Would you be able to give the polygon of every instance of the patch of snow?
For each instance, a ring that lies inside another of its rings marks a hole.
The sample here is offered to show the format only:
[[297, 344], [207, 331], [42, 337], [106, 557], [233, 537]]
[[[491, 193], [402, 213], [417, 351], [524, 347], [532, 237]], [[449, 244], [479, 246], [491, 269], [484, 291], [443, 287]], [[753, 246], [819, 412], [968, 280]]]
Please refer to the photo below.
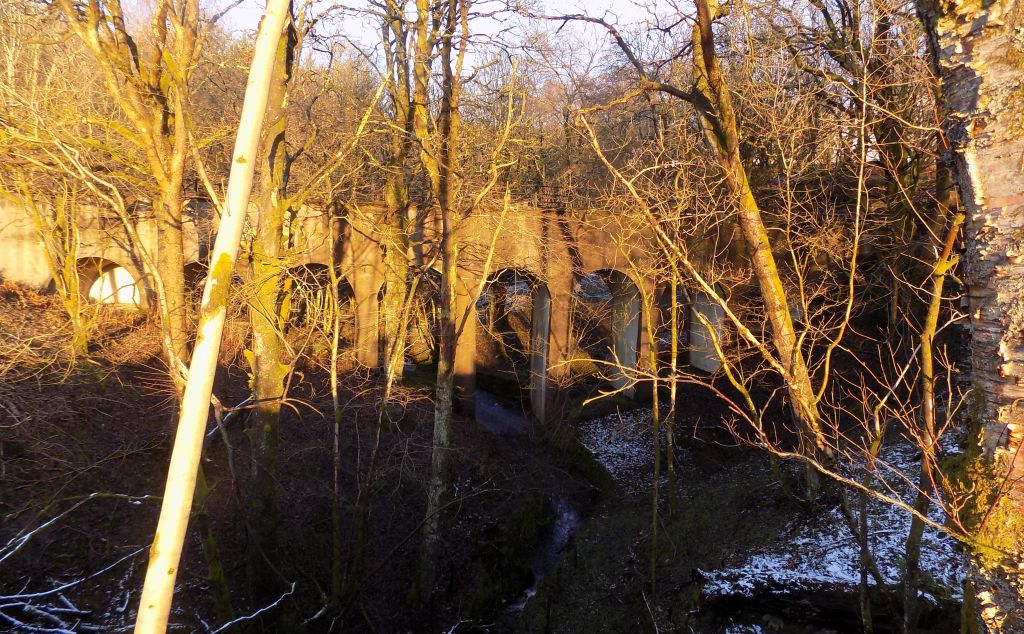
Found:
[[[859, 585], [859, 547], [846, 525], [841, 509], [837, 506], [822, 516], [795, 520], [778, 537], [773, 546], [754, 553], [746, 560], [721, 570], [706, 573], [705, 594], [711, 596], [812, 588], [827, 585]], [[582, 422], [579, 427], [580, 440], [625, 492], [636, 494], [649, 490], [652, 483], [653, 438], [650, 408], [615, 413]], [[889, 585], [900, 580], [911, 518], [907, 512], [873, 498], [869, 502], [869, 542], [881, 574]], [[926, 597], [940, 595], [956, 600], [961, 599], [964, 576], [963, 558], [954, 539], [930, 527], [926, 527], [922, 538], [921, 567], [927, 590]], [[884, 448], [879, 460], [879, 469], [886, 482], [875, 481], [874, 486], [890, 495], [897, 495], [908, 504], [913, 505], [920, 466], [920, 451], [907, 442], [895, 441]], [[959, 453], [962, 442], [951, 434], [943, 434], [941, 451], [947, 455]], [[929, 513], [929, 518], [941, 526], [946, 520], [942, 511], [932, 504]]]
[[574, 286], [574, 296], [579, 300], [590, 303], [607, 301], [611, 299], [612, 295], [606, 282], [601, 276], [595, 273], [592, 273], [578, 278]]
[[765, 634], [766, 630], [758, 624], [733, 624], [726, 627], [722, 634]]
[[[624, 412], [617, 412], [580, 423], [578, 430], [580, 440], [623, 490], [629, 493], [640, 493], [652, 487], [653, 473], [653, 434], [650, 408], [643, 408]], [[664, 427], [661, 441], [664, 447]], [[679, 457], [679, 448], [677, 448], [677, 460]]]
[[532, 293], [532, 286], [529, 282], [523, 281], [518, 281], [510, 283], [506, 287], [506, 293], [509, 295], [521, 295], [530, 296]]
[[[847, 527], [840, 508], [830, 509], [826, 517], [793, 522], [772, 547], [753, 554], [746, 561], [725, 569], [706, 573], [704, 592], [710, 596], [736, 594], [746, 595], [778, 589], [810, 588], [821, 585], [858, 585], [859, 581], [859, 547]], [[906, 541], [911, 521], [909, 513], [872, 498], [869, 503], [869, 537], [871, 549], [882, 576], [889, 585], [901, 578]], [[927, 526], [922, 538], [921, 568], [929, 588], [956, 600], [961, 598], [965, 571], [955, 540]], [[885, 487], [911, 505], [916, 492], [909, 481], [917, 480], [920, 463], [919, 453], [907, 443], [895, 443], [883, 450], [881, 457], [892, 469], [885, 484], [875, 483], [875, 487]], [[942, 511], [932, 504], [928, 517], [940, 525], [945, 521]]]
[[964, 447], [966, 439], [962, 435], [953, 431], [948, 431], [939, 436], [938, 443], [941, 454], [951, 456], [955, 456], [964, 453]]

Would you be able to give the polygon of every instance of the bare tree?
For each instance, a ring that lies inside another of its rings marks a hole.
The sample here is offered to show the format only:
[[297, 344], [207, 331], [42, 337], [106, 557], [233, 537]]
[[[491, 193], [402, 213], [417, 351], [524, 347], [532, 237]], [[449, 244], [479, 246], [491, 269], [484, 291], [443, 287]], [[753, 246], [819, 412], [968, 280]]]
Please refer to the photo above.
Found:
[[286, 359], [287, 345], [284, 340], [287, 268], [287, 226], [289, 221], [288, 176], [287, 121], [286, 108], [294, 60], [300, 50], [294, 9], [289, 8], [289, 16], [277, 45], [265, 118], [265, 127], [261, 141], [259, 182], [255, 197], [257, 214], [251, 251], [251, 261], [254, 286], [248, 308], [253, 335], [250, 362], [255, 410], [250, 432], [253, 483], [248, 525], [252, 533], [249, 556], [250, 584], [260, 601], [277, 594], [273, 565], [278, 517], [277, 499], [278, 477], [277, 462], [280, 410], [290, 366]]
[[217, 359], [239, 243], [247, 212], [258, 146], [265, 116], [278, 46], [289, 12], [290, 0], [277, 0], [268, 5], [257, 41], [241, 116], [222, 222], [214, 249], [211, 268], [204, 292], [195, 353], [190, 366], [158, 524], [139, 608], [135, 632], [154, 633], [166, 630], [182, 548], [192, 504], [212, 390]]
[[[772, 347], [763, 346], [745, 327], [740, 331], [755, 345], [784, 380], [790, 397], [789, 404], [794, 418], [801, 430], [804, 452], [828, 459], [831, 449], [822, 428], [817, 405], [819, 390], [813, 386], [799, 335], [794, 327], [790, 304], [768, 236], [761, 210], [751, 188], [740, 151], [741, 143], [740, 130], [730, 91], [717, 53], [713, 25], [719, 14], [719, 7], [699, 0], [690, 48], [693, 59], [692, 86], [685, 88], [662, 80], [647, 67], [615, 26], [603, 19], [580, 15], [546, 16], [550, 19], [566, 21], [579, 20], [598, 24], [606, 29], [639, 77], [638, 87], [608, 105], [627, 102], [649, 92], [663, 93], [692, 105], [731, 194], [737, 222], [743, 236], [747, 253], [771, 326]], [[811, 496], [815, 496], [818, 486], [816, 470], [808, 468], [806, 485]], [[584, 126], [589, 127], [585, 119], [588, 108], [579, 113]], [[648, 220], [657, 226], [657, 218], [652, 215]], [[835, 342], [843, 336], [840, 329]], [[666, 244], [673, 244], [665, 235]], [[592, 143], [596, 140], [590, 129]]]
[[176, 372], [178, 359], [185, 359], [187, 342], [184, 267], [182, 186], [189, 153], [187, 129], [183, 124], [182, 104], [187, 95], [189, 78], [201, 46], [201, 15], [198, 0], [161, 0], [153, 7], [147, 38], [140, 40], [130, 32], [128, 19], [120, 0], [104, 3], [56, 0], [56, 4], [74, 32], [95, 59], [108, 92], [130, 122], [131, 128], [116, 128], [117, 133], [140, 151], [156, 184], [157, 198], [154, 202], [160, 247], [155, 255], [163, 293], [158, 296], [161, 318], [168, 332], [171, 349], [167, 350], [172, 374]]

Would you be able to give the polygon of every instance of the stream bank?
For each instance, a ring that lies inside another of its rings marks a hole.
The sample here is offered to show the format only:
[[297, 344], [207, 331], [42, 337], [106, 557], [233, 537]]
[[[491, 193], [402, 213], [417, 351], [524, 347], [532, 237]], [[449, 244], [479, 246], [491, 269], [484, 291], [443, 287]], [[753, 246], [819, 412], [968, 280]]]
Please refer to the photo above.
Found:
[[[677, 450], [676, 491], [668, 496], [663, 478], [653, 581], [651, 561], [651, 440], [648, 410], [632, 410], [578, 423], [580, 442], [615, 481], [587, 512], [578, 530], [566, 542], [556, 565], [541, 579], [515, 622], [500, 618], [489, 631], [562, 632], [690, 631], [695, 632], [859, 632], [856, 548], [838, 516], [832, 499], [811, 510], [788, 499], [778, 484], [763, 452], [691, 440]], [[926, 535], [924, 566], [929, 582], [920, 632], [956, 632], [959, 627], [959, 584], [963, 577], [956, 549], [938, 534]], [[872, 510], [877, 526], [876, 543], [887, 579], [893, 584], [899, 579], [899, 537], [909, 519], [882, 508]], [[876, 632], [896, 631], [891, 599], [877, 595], [872, 601]]]

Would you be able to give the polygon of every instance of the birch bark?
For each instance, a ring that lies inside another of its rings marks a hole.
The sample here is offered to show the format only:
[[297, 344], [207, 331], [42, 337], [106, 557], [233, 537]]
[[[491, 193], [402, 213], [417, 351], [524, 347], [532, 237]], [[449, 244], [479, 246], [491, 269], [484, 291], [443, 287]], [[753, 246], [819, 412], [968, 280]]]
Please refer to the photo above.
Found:
[[953, 152], [957, 188], [966, 214], [964, 274], [970, 304], [973, 406], [972, 417], [981, 426], [981, 448], [996, 470], [995, 482], [978, 483], [994, 489], [995, 505], [982, 521], [980, 540], [995, 547], [991, 556], [979, 551], [971, 564], [977, 615], [981, 627], [993, 632], [1024, 630], [1024, 558], [1024, 455], [1020, 452], [1024, 430], [1024, 174], [1024, 6], [1017, 0], [951, 2], [919, 0], [918, 9], [940, 61], [946, 116], [946, 135]]
[[255, 162], [269, 94], [270, 84], [278, 43], [289, 12], [290, 0], [270, 0], [260, 26], [242, 108], [238, 133], [233, 153], [223, 216], [211, 258], [211, 267], [204, 290], [197, 339], [186, 385], [159, 518], [139, 607], [135, 632], [148, 634], [166, 631], [178, 568], [196, 485], [197, 474], [228, 301], [228, 291], [233, 273], [252, 186]]

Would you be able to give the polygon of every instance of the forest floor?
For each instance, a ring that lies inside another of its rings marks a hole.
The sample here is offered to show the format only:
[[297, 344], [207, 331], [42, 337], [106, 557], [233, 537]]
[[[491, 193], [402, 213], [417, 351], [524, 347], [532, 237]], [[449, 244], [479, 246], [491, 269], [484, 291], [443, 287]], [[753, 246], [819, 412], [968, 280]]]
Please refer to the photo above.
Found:
[[[733, 446], [729, 435], [681, 414], [674, 489], [669, 489], [667, 476], [660, 478], [659, 513], [653, 569], [651, 559], [653, 447], [650, 408], [640, 408], [584, 421], [580, 426], [581, 441], [614, 478], [617, 487], [591, 511], [587, 520], [570, 541], [559, 564], [542, 583], [514, 629], [523, 632], [638, 631], [663, 632], [862, 632], [858, 609], [859, 551], [840, 514], [838, 498], [828, 495], [812, 508], [785, 495], [763, 451]], [[923, 595], [926, 607], [919, 632], [959, 632], [959, 604], [963, 579], [962, 558], [953, 540], [929, 528], [924, 537], [922, 565], [929, 587]], [[872, 550], [888, 583], [897, 585], [910, 518], [906, 513], [874, 501], [870, 506]], [[911, 476], [920, 459], [907, 444], [896, 442], [882, 457]], [[895, 631], [889, 599], [875, 591], [873, 601], [876, 631]], [[942, 514], [932, 511], [933, 519], [942, 524]], [[898, 493], [912, 500], [910, 488]]]
[[[281, 424], [276, 533], [273, 576], [258, 579], [264, 594], [256, 595], [248, 561], [250, 462], [244, 414], [209, 436], [203, 466], [209, 489], [204, 512], [195, 515], [180, 575], [171, 631], [212, 632], [241, 617], [230, 631], [307, 632], [610, 632], [657, 631], [712, 632], [857, 631], [856, 590], [846, 579], [818, 579], [820, 583], [766, 578], [748, 587], [758, 561], [782, 570], [806, 564], [769, 559], [783, 545], [831, 530], [839, 542], [847, 540], [834, 515], [834, 500], [811, 509], [786, 497], [762, 453], [734, 446], [717, 424], [720, 411], [707, 395], [685, 393], [686, 411], [678, 423], [674, 491], [660, 478], [657, 523], [652, 523], [650, 410], [622, 400], [603, 401], [583, 411], [580, 420], [542, 429], [516, 420], [515, 399], [481, 376], [481, 384], [498, 394], [484, 405], [501, 424], [491, 430], [465, 417], [457, 418], [450, 504], [446, 507], [444, 556], [436, 602], [418, 606], [413, 586], [425, 503], [432, 416], [429, 367], [413, 371], [391, 406], [381, 409], [376, 379], [356, 372], [346, 373], [342, 388], [341, 563], [347, 590], [342, 610], [326, 610], [332, 566], [332, 412], [324, 369], [311, 361], [299, 366]], [[133, 622], [173, 434], [172, 393], [159, 359], [155, 328], [142, 316], [106, 308], [96, 315], [90, 356], [72, 363], [66, 351], [67, 333], [57, 301], [5, 284], [0, 295], [0, 631], [128, 632]], [[242, 323], [229, 329], [215, 390], [225, 404], [241, 403], [248, 394]], [[933, 560], [951, 565], [929, 569], [936, 579], [934, 620], [953, 628], [956, 596], [941, 589], [956, 585], [955, 552], [939, 549]], [[227, 605], [215, 601], [218, 587], [228, 591]], [[652, 568], [651, 537], [657, 531]], [[898, 535], [904, 525], [886, 527]]]
[[[210, 491], [194, 515], [179, 575], [170, 631], [211, 632], [273, 604], [273, 608], [238, 625], [275, 632], [377, 631], [443, 631], [459, 621], [482, 620], [518, 598], [532, 582], [530, 559], [554, 519], [554, 505], [587, 508], [598, 493], [585, 470], [600, 471], [570, 444], [549, 443], [541, 431], [523, 429], [514, 436], [498, 436], [464, 416], [455, 420], [451, 499], [445, 509], [444, 555], [436, 601], [418, 606], [413, 588], [430, 460], [433, 410], [428, 367], [412, 373], [387, 408], [380, 408], [380, 382], [358, 371], [343, 372], [340, 488], [343, 579], [346, 583], [342, 609], [325, 611], [332, 569], [333, 415], [320, 335], [298, 332], [295, 340], [309, 342], [309, 354], [297, 367], [281, 423], [274, 552], [267, 553], [277, 571], [254, 579], [249, 560], [251, 464], [245, 412], [227, 422], [222, 434], [212, 423], [204, 451], [203, 474]], [[161, 363], [156, 329], [146, 317], [101, 306], [93, 316], [90, 354], [73, 360], [68, 351], [69, 334], [59, 301], [9, 284], [0, 288], [0, 602], [0, 630], [110, 632], [131, 630], [173, 437], [173, 392]], [[243, 402], [248, 394], [243, 321], [230, 322], [214, 390], [225, 406]], [[226, 606], [215, 599], [222, 588], [230, 595]]]

